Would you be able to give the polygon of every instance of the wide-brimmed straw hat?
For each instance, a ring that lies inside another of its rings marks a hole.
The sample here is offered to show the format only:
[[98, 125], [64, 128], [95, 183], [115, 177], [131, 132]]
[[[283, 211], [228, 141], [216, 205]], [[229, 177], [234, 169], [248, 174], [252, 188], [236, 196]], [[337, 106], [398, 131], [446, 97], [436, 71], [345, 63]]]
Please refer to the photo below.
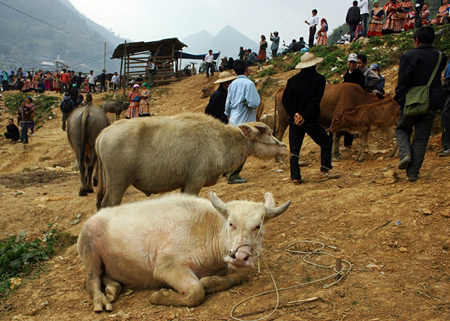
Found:
[[295, 68], [298, 69], [302, 69], [314, 66], [318, 64], [323, 61], [323, 58], [317, 57], [312, 53], [308, 52], [304, 54], [301, 59], [301, 62], [297, 64]]
[[224, 71], [220, 73], [219, 77], [220, 78], [213, 83], [217, 84], [226, 82], [231, 81], [237, 78], [238, 77], [234, 75], [230, 72], [228, 71]]

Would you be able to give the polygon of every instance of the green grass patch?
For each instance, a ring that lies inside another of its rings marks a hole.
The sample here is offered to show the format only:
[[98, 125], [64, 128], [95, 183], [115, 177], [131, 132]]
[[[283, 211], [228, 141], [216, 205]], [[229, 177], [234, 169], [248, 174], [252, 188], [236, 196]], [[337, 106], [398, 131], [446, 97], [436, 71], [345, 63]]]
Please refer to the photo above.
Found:
[[42, 119], [48, 119], [49, 116], [53, 115], [52, 108], [59, 106], [60, 98], [54, 96], [40, 95], [35, 95], [33, 96], [29, 94], [19, 93], [5, 97], [5, 104], [8, 110], [17, 112], [20, 106], [20, 101], [25, 100], [28, 96], [32, 98], [35, 109], [34, 116], [34, 121], [36, 130], [42, 127]]
[[274, 75], [277, 73], [274, 69], [275, 68], [269, 68], [262, 70], [256, 77], [260, 78]]
[[37, 238], [31, 241], [25, 241], [26, 235], [24, 230], [16, 237], [11, 237], [0, 242], [0, 298], [5, 297], [10, 293], [10, 278], [14, 278], [18, 277], [22, 278], [27, 276], [41, 266], [43, 262], [47, 260], [62, 250], [76, 242], [76, 237], [66, 233], [59, 233], [56, 229], [52, 229], [52, 224], [49, 224], [49, 229], [45, 232], [41, 238]]

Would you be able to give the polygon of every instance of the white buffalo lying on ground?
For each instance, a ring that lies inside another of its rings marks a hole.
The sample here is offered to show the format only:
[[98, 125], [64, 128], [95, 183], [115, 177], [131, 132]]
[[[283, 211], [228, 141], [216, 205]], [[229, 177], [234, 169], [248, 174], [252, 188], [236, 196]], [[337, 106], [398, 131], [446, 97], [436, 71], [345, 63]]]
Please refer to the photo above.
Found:
[[103, 131], [96, 140], [96, 149], [99, 161], [99, 187], [97, 197], [97, 208], [119, 205], [126, 189], [132, 185], [147, 195], [171, 191], [180, 188], [182, 192], [197, 195], [203, 186], [212, 186], [216, 183], [220, 175], [239, 166], [250, 155], [266, 159], [278, 156], [287, 152], [286, 146], [274, 137], [269, 127], [262, 123], [245, 123], [238, 126], [226, 125], [211, 116], [200, 113], [184, 113], [176, 116], [166, 117], [137, 118], [117, 121]]
[[[232, 201], [225, 204], [212, 192], [209, 201], [184, 194], [173, 194], [160, 198], [103, 209], [86, 221], [78, 239], [78, 251], [87, 271], [87, 289], [93, 299], [94, 311], [112, 310], [111, 302], [117, 300], [122, 288], [122, 284], [137, 288], [159, 288], [167, 285], [174, 290], [163, 288], [152, 294], [149, 301], [153, 304], [176, 306], [195, 306], [203, 301], [206, 293], [222, 291], [242, 282], [245, 278], [245, 267], [253, 267], [253, 253], [260, 252], [265, 222], [285, 212], [290, 205], [290, 201], [276, 208], [272, 193], [265, 193], [265, 204], [247, 201]], [[105, 294], [101, 290], [103, 283]]]

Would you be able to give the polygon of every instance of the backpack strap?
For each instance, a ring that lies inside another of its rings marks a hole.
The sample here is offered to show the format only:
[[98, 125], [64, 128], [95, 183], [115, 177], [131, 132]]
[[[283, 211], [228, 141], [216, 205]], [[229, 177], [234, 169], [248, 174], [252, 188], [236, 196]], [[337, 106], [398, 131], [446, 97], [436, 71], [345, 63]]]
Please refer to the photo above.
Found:
[[431, 84], [436, 74], [441, 62], [442, 58], [442, 52], [439, 51], [439, 57], [438, 61], [430, 78], [427, 85], [429, 87]]

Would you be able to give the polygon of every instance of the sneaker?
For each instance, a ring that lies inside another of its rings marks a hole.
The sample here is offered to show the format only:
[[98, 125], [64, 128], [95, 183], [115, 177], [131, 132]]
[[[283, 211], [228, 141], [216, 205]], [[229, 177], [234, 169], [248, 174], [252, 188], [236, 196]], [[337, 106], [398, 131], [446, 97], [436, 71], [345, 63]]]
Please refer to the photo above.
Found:
[[440, 153], [439, 151], [437, 155], [441, 157], [450, 156], [450, 149], [446, 149], [448, 150], [441, 150]]
[[238, 184], [244, 183], [248, 182], [244, 179], [240, 177], [233, 179], [228, 181], [228, 184]]
[[411, 156], [407, 155], [407, 156], [402, 157], [398, 165], [398, 169], [402, 170], [406, 170], [407, 169], [409, 164], [411, 161]]
[[408, 180], [411, 182], [416, 182], [418, 180], [418, 176], [408, 176]]

